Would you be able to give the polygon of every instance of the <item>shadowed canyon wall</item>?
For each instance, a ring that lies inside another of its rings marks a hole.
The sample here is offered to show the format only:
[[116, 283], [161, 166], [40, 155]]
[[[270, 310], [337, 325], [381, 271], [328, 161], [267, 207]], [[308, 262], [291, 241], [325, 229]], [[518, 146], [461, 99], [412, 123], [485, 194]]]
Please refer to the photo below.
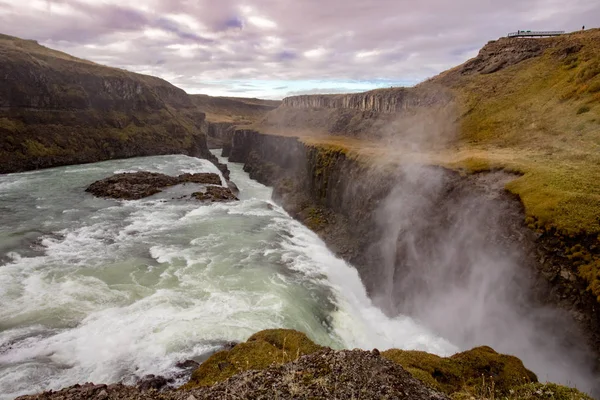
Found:
[[543, 379], [573, 384], [590, 391], [598, 385], [593, 374], [596, 357], [591, 349], [597, 342], [597, 320], [593, 298], [585, 289], [585, 283], [570, 272], [564, 258], [559, 261], [550, 245], [551, 238], [537, 235], [525, 226], [522, 206], [517, 199], [504, 190], [504, 184], [515, 177], [503, 172], [466, 176], [438, 167], [415, 164], [399, 166], [365, 163], [350, 157], [343, 150], [332, 147], [304, 144], [296, 138], [262, 134], [251, 130], [238, 130], [233, 133], [230, 161], [243, 162], [251, 177], [274, 187], [274, 198], [294, 216], [318, 233], [336, 253], [356, 266], [371, 297], [388, 315], [409, 314], [463, 348], [486, 344], [519, 357]]
[[204, 134], [206, 117], [194, 104], [185, 92], [161, 79], [103, 66], [43, 47], [34, 42], [0, 35], [0, 159], [0, 173], [14, 172], [46, 167], [98, 161], [108, 159], [162, 154], [181, 153], [200, 157], [213, 158], [207, 148]]

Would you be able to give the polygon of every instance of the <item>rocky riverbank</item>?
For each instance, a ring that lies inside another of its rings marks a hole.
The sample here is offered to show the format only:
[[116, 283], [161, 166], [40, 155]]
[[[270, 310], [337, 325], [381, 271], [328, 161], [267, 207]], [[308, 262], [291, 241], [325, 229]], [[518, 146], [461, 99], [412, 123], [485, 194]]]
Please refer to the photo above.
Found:
[[130, 400], [152, 399], [175, 400], [210, 399], [281, 399], [327, 398], [348, 399], [352, 398], [426, 400], [504, 398], [508, 400], [528, 400], [552, 398], [570, 400], [589, 400], [590, 398], [576, 390], [552, 384], [537, 384], [537, 377], [515, 357], [499, 354], [489, 347], [480, 347], [445, 358], [418, 351], [389, 350], [384, 352], [379, 351], [347, 350], [336, 351], [317, 345], [300, 332], [289, 330], [267, 330], [255, 334], [245, 342], [214, 354], [194, 371], [189, 382], [177, 391], [162, 385], [154, 387], [142, 381], [138, 386], [85, 384], [31, 396], [22, 396], [18, 400], [80, 400], [94, 398], [105, 400], [111, 399]]

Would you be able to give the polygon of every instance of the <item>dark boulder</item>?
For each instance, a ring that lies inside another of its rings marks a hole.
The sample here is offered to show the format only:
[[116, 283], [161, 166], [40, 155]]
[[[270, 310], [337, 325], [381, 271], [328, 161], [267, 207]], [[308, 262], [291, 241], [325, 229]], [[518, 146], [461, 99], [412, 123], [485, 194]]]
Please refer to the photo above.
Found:
[[173, 382], [173, 379], [170, 380], [162, 376], [156, 376], [151, 374], [145, 376], [137, 382], [137, 386], [141, 392], [145, 392], [150, 390], [154, 390], [158, 391], [167, 388], [168, 384]]
[[133, 200], [147, 197], [160, 192], [162, 188], [175, 185], [179, 183], [179, 178], [158, 173], [144, 172], [138, 172], [134, 173], [126, 173], [116, 174], [110, 177], [94, 182], [85, 190], [98, 197], [107, 197], [119, 199]]
[[192, 197], [197, 199], [201, 201], [220, 202], [229, 201], [234, 201], [239, 200], [231, 191], [230, 189], [219, 186], [209, 186], [205, 192], [196, 192], [192, 194]]
[[85, 191], [99, 197], [103, 197], [128, 200], [134, 200], [148, 197], [157, 193], [161, 192], [161, 189], [183, 183], [192, 183], [221, 185], [221, 179], [218, 174], [212, 173], [183, 174], [177, 177], [169, 176], [161, 173], [143, 172], [137, 172], [133, 173], [126, 173], [116, 174], [107, 178], [92, 183]]
[[227, 185], [231, 192], [236, 196], [240, 193], [239, 189], [235, 183], [231, 181], [227, 181]]
[[197, 361], [191, 360], [184, 360], [184, 361], [177, 362], [175, 366], [176, 368], [184, 370], [195, 369], [200, 365]]
[[179, 175], [178, 179], [180, 183], [187, 183], [185, 182], [204, 184], [221, 185], [221, 179], [218, 174], [212, 173], [199, 173], [191, 174], [187, 173], [185, 174]]

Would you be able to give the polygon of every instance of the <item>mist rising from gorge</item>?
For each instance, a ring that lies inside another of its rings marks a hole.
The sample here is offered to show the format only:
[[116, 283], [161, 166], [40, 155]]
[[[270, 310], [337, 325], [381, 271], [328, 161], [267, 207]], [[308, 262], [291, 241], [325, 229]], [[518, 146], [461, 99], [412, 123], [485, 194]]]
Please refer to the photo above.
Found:
[[401, 162], [392, 178], [396, 183], [392, 191], [380, 204], [374, 216], [380, 236], [369, 251], [380, 262], [373, 298], [389, 315], [408, 314], [463, 349], [487, 344], [499, 352], [514, 355], [522, 359], [526, 367], [536, 372], [540, 381], [550, 381], [570, 385], [586, 391], [597, 391], [598, 383], [593, 373], [594, 359], [585, 338], [570, 313], [541, 303], [548, 289], [547, 284], [535, 271], [534, 234], [524, 226], [522, 206], [504, 190], [504, 184], [518, 177], [501, 171], [473, 175], [465, 177], [442, 168], [429, 166], [425, 157], [414, 156], [451, 144], [457, 132], [453, 112], [399, 118], [381, 135], [399, 151], [408, 151], [413, 155], [410, 162]]

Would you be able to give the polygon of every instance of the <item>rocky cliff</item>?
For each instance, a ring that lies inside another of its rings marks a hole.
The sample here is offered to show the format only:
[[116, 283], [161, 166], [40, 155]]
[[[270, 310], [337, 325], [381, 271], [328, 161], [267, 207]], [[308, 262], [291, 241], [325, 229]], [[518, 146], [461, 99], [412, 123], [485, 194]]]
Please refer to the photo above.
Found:
[[540, 238], [534, 246], [544, 267], [540, 268], [561, 303], [571, 298], [573, 307], [583, 310], [597, 334], [600, 309], [600, 218], [600, 173], [600, 150], [598, 139], [600, 128], [600, 30], [596, 29], [552, 38], [536, 39], [501, 39], [489, 42], [476, 57], [413, 88], [378, 90], [360, 94], [296, 97], [285, 99], [279, 108], [267, 114], [256, 130], [275, 135], [296, 136], [316, 146], [343, 149], [356, 157], [372, 160], [386, 160], [398, 163], [422, 163], [469, 175], [502, 170], [514, 176], [503, 184], [509, 193], [520, 199], [525, 213], [520, 217], [529, 230]]
[[404, 111], [412, 107], [423, 106], [430, 106], [440, 101], [439, 96], [435, 91], [419, 92], [413, 90], [402, 88], [394, 89], [382, 89], [363, 93], [351, 94], [329, 95], [305, 95], [289, 97], [285, 98], [282, 103], [282, 107], [307, 108], [324, 108], [347, 109], [385, 113]]
[[[306, 143], [296, 138], [262, 133], [246, 129], [233, 132], [230, 161], [243, 162], [251, 177], [274, 187], [274, 199], [295, 217], [319, 234], [333, 251], [356, 266], [370, 295], [389, 315], [408, 314], [418, 319], [455, 343], [465, 347], [485, 343], [501, 351], [518, 355], [528, 365], [553, 379], [566, 374], [571, 381], [588, 388], [595, 385], [592, 371], [598, 355], [590, 356], [598, 347], [599, 317], [594, 296], [586, 290], [587, 283], [577, 272], [577, 264], [559, 249], [553, 234], [537, 235], [526, 226], [522, 207], [518, 199], [504, 191], [504, 184], [517, 177], [504, 172], [466, 176], [448, 169], [418, 164], [379, 163], [359, 157], [338, 146]], [[546, 368], [548, 364], [558, 362], [557, 357], [578, 371], [574, 374], [565, 369]], [[487, 299], [474, 312], [473, 305], [481, 295]], [[518, 334], [506, 333], [505, 326], [519, 326]]]
[[0, 160], [0, 174], [60, 165], [90, 162], [114, 158], [179, 153], [211, 158], [205, 142], [205, 116], [195, 105], [186, 93], [161, 79], [103, 66], [43, 47], [36, 43], [0, 34]]
[[[578, 390], [550, 383], [538, 383], [536, 375], [526, 368], [520, 360], [513, 356], [500, 354], [485, 345], [444, 358], [423, 352], [392, 349], [384, 351], [342, 350], [337, 351], [317, 345], [301, 332], [282, 329], [272, 329], [256, 333], [246, 341], [217, 352], [195, 369], [188, 383], [176, 390], [167, 386], [169, 382], [166, 378], [149, 375], [136, 386], [126, 386], [120, 383], [108, 385], [88, 383], [30, 396], [22, 396], [18, 400], [65, 399], [74, 400], [94, 398], [128, 400], [154, 399], [171, 400], [209, 399], [334, 398], [338, 399], [363, 398], [422, 400], [464, 400], [478, 398], [500, 398], [508, 400], [539, 400], [547, 398], [575, 400], [592, 400], [588, 396]], [[180, 365], [195, 364], [191, 360]]]

